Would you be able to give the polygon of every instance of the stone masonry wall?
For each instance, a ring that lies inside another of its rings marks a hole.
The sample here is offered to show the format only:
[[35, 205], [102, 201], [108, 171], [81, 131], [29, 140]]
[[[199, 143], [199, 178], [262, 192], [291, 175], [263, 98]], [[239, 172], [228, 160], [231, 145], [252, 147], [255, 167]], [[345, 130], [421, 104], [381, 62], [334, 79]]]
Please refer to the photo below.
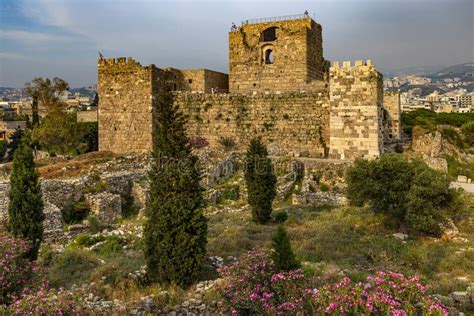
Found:
[[388, 114], [388, 136], [389, 140], [393, 141], [397, 141], [401, 139], [401, 114], [400, 95], [400, 91], [384, 91], [384, 108]]
[[[255, 23], [245, 24], [237, 30], [229, 33], [229, 82], [230, 92], [239, 93], [246, 93], [256, 91], [278, 91], [301, 90], [308, 83], [314, 80], [323, 80], [324, 63], [322, 47], [322, 28], [309, 17], [302, 19], [263, 23]], [[263, 41], [262, 31], [272, 27], [276, 27], [276, 39], [272, 41]], [[265, 52], [272, 49], [274, 61], [272, 64], [265, 63]]]
[[252, 137], [261, 136], [266, 143], [275, 143], [285, 151], [279, 153], [299, 156], [306, 155], [317, 157], [323, 157], [329, 141], [329, 109], [328, 90], [324, 89], [319, 92], [246, 95], [232, 94], [196, 94], [180, 92], [175, 94], [175, 102], [189, 117], [188, 132], [190, 136], [203, 136], [208, 140], [211, 146], [217, 146], [221, 138], [230, 138], [235, 141], [238, 147], [243, 148], [247, 146]]
[[382, 76], [368, 60], [366, 64], [361, 61], [356, 61], [355, 65], [351, 66], [350, 62], [344, 62], [342, 68], [337, 61], [330, 69], [330, 156], [338, 159], [371, 158], [378, 157], [382, 152], [383, 137], [382, 132], [383, 97]]
[[176, 91], [186, 91], [208, 93], [219, 91], [221, 92], [228, 91], [228, 75], [226, 74], [206, 69], [181, 70], [173, 68], [166, 68], [166, 80], [171, 90]]
[[98, 120], [98, 114], [97, 110], [88, 110], [86, 111], [79, 111], [76, 113], [77, 117], [77, 122], [97, 122]]
[[136, 152], [145, 152], [150, 149], [152, 133], [152, 76], [153, 66], [143, 67], [132, 59], [119, 58], [106, 60], [100, 58], [98, 66], [98, 80], [99, 102], [98, 113], [99, 135], [99, 151], [111, 151], [119, 153]]

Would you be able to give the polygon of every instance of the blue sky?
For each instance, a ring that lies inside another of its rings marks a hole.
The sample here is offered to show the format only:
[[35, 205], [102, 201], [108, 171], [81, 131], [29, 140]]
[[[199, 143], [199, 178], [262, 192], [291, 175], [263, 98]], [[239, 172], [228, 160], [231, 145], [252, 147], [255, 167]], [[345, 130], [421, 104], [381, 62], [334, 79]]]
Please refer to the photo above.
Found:
[[474, 61], [474, 0], [350, 0], [276, 1], [219, 1], [99, 0], [0, 0], [0, 86], [20, 87], [36, 76], [50, 77], [57, 76], [64, 78], [74, 87], [87, 86], [97, 81], [97, 52], [101, 51], [106, 57], [132, 56], [145, 65], [152, 63], [159, 67], [194, 68], [206, 68], [227, 72], [227, 36], [231, 23], [253, 18], [304, 13], [307, 9], [323, 27], [324, 56], [329, 60], [340, 60], [371, 59], [380, 70], [387, 71], [417, 66], [451, 65]]

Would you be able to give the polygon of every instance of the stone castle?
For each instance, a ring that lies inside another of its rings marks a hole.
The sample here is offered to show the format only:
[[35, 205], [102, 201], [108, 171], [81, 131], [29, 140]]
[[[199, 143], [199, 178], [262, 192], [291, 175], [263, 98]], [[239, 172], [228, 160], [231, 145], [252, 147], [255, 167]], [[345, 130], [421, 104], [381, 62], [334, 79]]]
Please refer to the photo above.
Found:
[[167, 89], [172, 90], [174, 102], [189, 118], [187, 129], [189, 136], [201, 136], [207, 139], [211, 146], [218, 146], [222, 139], [232, 139], [239, 148], [245, 148], [252, 137], [261, 136], [269, 148], [270, 153], [277, 156], [326, 157], [338, 159], [373, 158], [379, 156], [384, 150], [384, 144], [398, 141], [400, 137], [400, 104], [398, 92], [383, 92], [382, 77], [370, 60], [338, 63], [325, 60], [323, 56], [322, 27], [306, 14], [301, 15], [244, 21], [240, 27], [233, 26], [229, 34], [229, 75], [205, 69], [182, 70], [171, 68], [158, 68], [153, 65], [144, 67], [131, 58], [99, 59], [98, 65], [99, 107], [99, 150], [121, 153], [150, 151], [152, 147], [152, 130], [157, 113], [156, 108], [157, 96]]

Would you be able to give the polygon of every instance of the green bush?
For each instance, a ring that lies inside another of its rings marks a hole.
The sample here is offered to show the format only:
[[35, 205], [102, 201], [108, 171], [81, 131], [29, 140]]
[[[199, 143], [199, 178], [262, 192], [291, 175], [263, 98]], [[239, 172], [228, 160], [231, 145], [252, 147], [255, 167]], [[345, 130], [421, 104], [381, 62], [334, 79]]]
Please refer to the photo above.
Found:
[[278, 223], [283, 223], [288, 219], [288, 215], [286, 211], [282, 210], [284, 211], [280, 211], [275, 214], [275, 221]]
[[352, 204], [357, 205], [369, 204], [373, 211], [385, 214], [401, 223], [405, 223], [410, 229], [420, 232], [432, 234], [439, 234], [439, 224], [446, 220], [447, 216], [457, 204], [457, 194], [455, 190], [449, 188], [449, 181], [446, 175], [431, 169], [424, 163], [418, 160], [410, 161], [399, 154], [386, 154], [374, 161], [359, 160], [348, 170], [347, 179], [347, 197]]
[[116, 253], [122, 251], [123, 245], [124, 242], [118, 237], [116, 236], [111, 236], [106, 239], [104, 244], [100, 245], [97, 249], [97, 253], [101, 255], [108, 255], [114, 253]]
[[282, 225], [278, 225], [277, 229], [275, 233], [272, 238], [272, 257], [275, 267], [277, 271], [289, 271], [297, 269], [301, 266], [300, 262], [296, 259], [291, 247], [291, 244], [286, 230]]
[[329, 186], [324, 183], [321, 183], [319, 187], [320, 191], [325, 192], [329, 191]]
[[474, 146], [474, 120], [466, 123], [461, 126], [461, 131], [463, 134], [465, 143], [469, 146]]
[[122, 206], [121, 213], [123, 218], [128, 218], [137, 215], [139, 212], [139, 207], [134, 203], [134, 199], [132, 196], [128, 196], [130, 197], [126, 198]]
[[436, 125], [449, 125], [453, 127], [460, 127], [464, 124], [474, 121], [474, 113], [436, 113], [432, 111], [423, 109], [419, 109], [414, 111], [408, 112], [403, 112], [401, 116], [402, 123], [403, 129], [406, 134], [411, 135], [414, 126], [419, 126], [432, 131], [436, 130]]
[[268, 157], [268, 153], [266, 148], [261, 142], [260, 138], [256, 138], [251, 141], [246, 154], [245, 177], [248, 193], [248, 201], [252, 209], [252, 214], [253, 220], [262, 224], [267, 222], [270, 218], [272, 210], [272, 202], [276, 195], [276, 185], [277, 179], [273, 172], [273, 168], [271, 160]]
[[97, 217], [92, 215], [87, 216], [87, 220], [89, 221], [89, 228], [92, 233], [97, 233], [101, 231], [102, 229], [103, 228], [101, 223]]
[[229, 151], [235, 148], [236, 145], [234, 140], [233, 139], [228, 137], [224, 137], [224, 138], [219, 139], [219, 144], [225, 149], [223, 150]]
[[458, 132], [452, 128], [448, 127], [441, 129], [442, 136], [448, 140], [449, 142], [462, 149], [466, 147], [464, 140]]

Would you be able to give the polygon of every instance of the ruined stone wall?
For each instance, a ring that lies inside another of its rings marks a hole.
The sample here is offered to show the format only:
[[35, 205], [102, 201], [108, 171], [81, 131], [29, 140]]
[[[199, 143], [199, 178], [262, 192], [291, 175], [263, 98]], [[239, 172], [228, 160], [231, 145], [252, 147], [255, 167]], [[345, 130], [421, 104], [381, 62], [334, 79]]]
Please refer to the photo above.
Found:
[[[231, 92], [240, 93], [246, 93], [254, 91], [287, 91], [304, 89], [305, 84], [313, 80], [323, 80], [322, 31], [321, 26], [308, 17], [297, 20], [289, 20], [276, 22], [245, 24], [238, 30], [229, 33], [229, 86]], [[264, 41], [262, 32], [271, 27], [276, 27], [276, 39], [272, 41]], [[268, 65], [265, 61], [266, 50], [273, 50], [273, 63]]]
[[98, 66], [98, 82], [99, 102], [98, 113], [99, 135], [99, 151], [111, 151], [119, 153], [134, 152], [145, 152], [151, 148], [152, 126], [152, 74], [155, 70], [155, 66], [143, 67], [132, 59], [119, 58], [110, 60], [100, 59]]
[[322, 157], [329, 146], [329, 110], [328, 89], [323, 89], [318, 92], [244, 95], [236, 94], [196, 94], [180, 92], [175, 94], [175, 102], [189, 118], [188, 132], [190, 136], [203, 136], [208, 140], [211, 146], [218, 146], [221, 138], [231, 138], [239, 148], [245, 148], [252, 137], [261, 136], [276, 155], [288, 155]]
[[397, 141], [401, 139], [401, 114], [400, 95], [400, 91], [384, 91], [384, 101], [383, 105], [388, 114], [387, 122], [388, 128], [388, 133], [387, 137], [389, 141]]
[[342, 68], [337, 61], [330, 70], [330, 157], [339, 159], [370, 158], [378, 157], [382, 152], [383, 137], [382, 132], [383, 98], [383, 91], [382, 76], [368, 60], [366, 64], [357, 60], [353, 67], [350, 62], [344, 62]]

